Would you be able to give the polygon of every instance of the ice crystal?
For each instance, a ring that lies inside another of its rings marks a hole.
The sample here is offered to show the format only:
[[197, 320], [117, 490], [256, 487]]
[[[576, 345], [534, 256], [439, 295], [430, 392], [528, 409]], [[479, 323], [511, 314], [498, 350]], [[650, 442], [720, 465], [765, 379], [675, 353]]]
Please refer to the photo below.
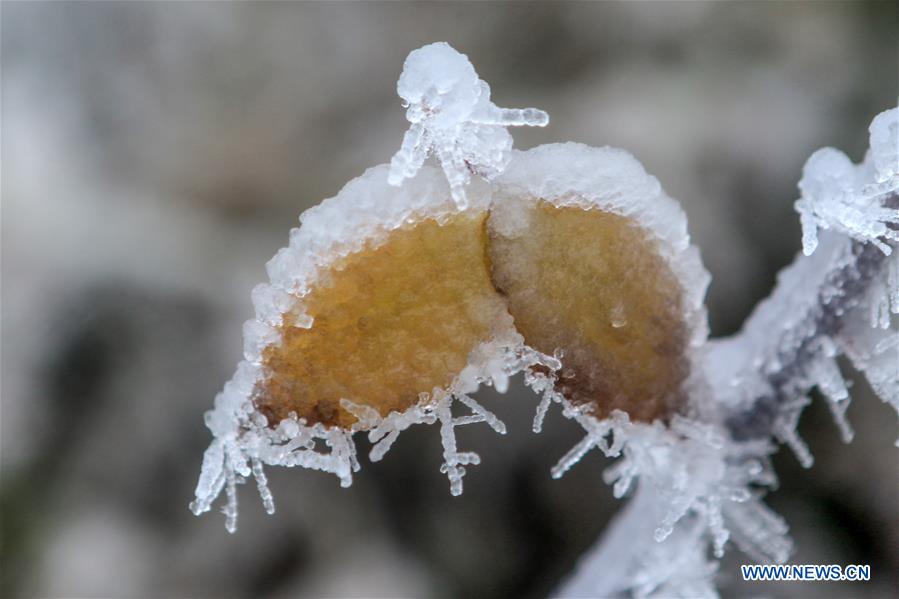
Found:
[[819, 229], [838, 231], [856, 240], [873, 243], [887, 255], [892, 251], [889, 241], [899, 241], [899, 207], [883, 204], [899, 186], [899, 109], [893, 109], [880, 114], [871, 124], [869, 157], [864, 165], [855, 166], [846, 155], [832, 148], [824, 148], [814, 153], [806, 163], [800, 183], [801, 197], [796, 203], [796, 209], [800, 214], [803, 231], [803, 252], [810, 256], [818, 244], [817, 233]]
[[510, 126], [546, 126], [549, 118], [546, 112], [532, 108], [522, 109], [500, 108], [490, 102], [490, 86], [479, 78], [468, 58], [443, 41], [416, 49], [408, 55], [396, 89], [407, 107], [406, 115], [411, 125], [405, 135], [400, 149], [391, 160], [389, 182], [393, 185], [399, 185], [418, 171], [432, 152], [439, 161], [448, 180], [453, 198], [462, 209], [467, 205], [465, 188], [472, 172], [487, 179], [498, 175], [506, 167], [513, 141], [506, 128]]
[[[618, 441], [597, 445], [608, 455], [621, 458], [605, 471], [605, 480], [613, 485], [615, 497], [622, 497], [637, 488], [635, 496], [626, 510], [606, 532], [599, 545], [587, 555], [575, 574], [557, 594], [564, 596], [604, 596], [623, 591], [633, 592], [637, 596], [714, 596], [713, 576], [718, 568], [706, 557], [710, 545], [714, 556], [720, 558], [728, 542], [732, 542], [744, 552], [758, 560], [783, 562], [792, 548], [785, 523], [762, 503], [758, 489], [773, 486], [776, 481], [767, 459], [774, 447], [768, 442], [739, 443], [732, 441], [720, 426], [676, 416], [667, 428], [660, 421], [650, 425], [630, 422], [620, 414], [606, 426]], [[594, 438], [605, 428], [596, 425], [587, 438]], [[559, 463], [567, 467], [567, 459]]]
[[[779, 274], [775, 292], [757, 307], [737, 337], [713, 343], [706, 371], [722, 403], [729, 404], [734, 414], [754, 414], [752, 422], [738, 415], [731, 420], [737, 434], [747, 436], [772, 434], [792, 447], [804, 465], [812, 465], [811, 455], [795, 433], [795, 425], [813, 387], [817, 387], [829, 404], [844, 440], [850, 440], [853, 434], [844, 414], [851, 396], [835, 359], [844, 352], [886, 402], [894, 403], [899, 367], [889, 349], [899, 334], [890, 316], [899, 312], [899, 268], [894, 253], [899, 212], [899, 180], [896, 153], [896, 108], [880, 114], [871, 125], [871, 147], [864, 162], [856, 166], [834, 150], [818, 151], [808, 163], [800, 188], [804, 198], [814, 186], [822, 212], [843, 217], [815, 239], [815, 253], [799, 257]], [[867, 205], [869, 214], [892, 216], [868, 236], [844, 220], [857, 212], [843, 210], [848, 203], [857, 207]]]

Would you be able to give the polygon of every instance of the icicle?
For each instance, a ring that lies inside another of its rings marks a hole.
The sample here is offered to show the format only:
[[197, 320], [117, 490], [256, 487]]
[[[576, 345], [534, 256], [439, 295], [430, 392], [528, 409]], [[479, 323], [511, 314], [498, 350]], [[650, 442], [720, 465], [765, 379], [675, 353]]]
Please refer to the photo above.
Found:
[[215, 438], [204, 454], [200, 477], [195, 492], [196, 499], [190, 504], [190, 508], [196, 516], [209, 510], [212, 502], [220, 493], [226, 483], [226, 473], [224, 467], [224, 449], [221, 440]]
[[553, 398], [552, 388], [547, 388], [542, 395], [536, 411], [532, 427], [533, 433], [541, 433], [543, 424]]
[[802, 411], [810, 402], [808, 398], [802, 397], [780, 408], [780, 413], [772, 428], [772, 433], [780, 442], [785, 444], [792, 450], [800, 464], [805, 468], [810, 468], [814, 463], [814, 459], [808, 447], [797, 432], [798, 421]]
[[222, 510], [226, 517], [225, 526], [227, 532], [234, 534], [237, 528], [238, 504], [236, 489], [237, 479], [234, 471], [228, 470], [226, 476], [226, 491], [227, 501], [225, 506]]
[[252, 461], [252, 472], [257, 484], [257, 488], [265, 510], [269, 515], [274, 514], [275, 510], [274, 502], [272, 494], [268, 486], [267, 478], [264, 472], [262, 464], [259, 460], [254, 458]]
[[574, 465], [591, 449], [596, 445], [597, 441], [593, 435], [588, 434], [564, 456], [558, 462], [551, 470], [551, 474], [552, 478], [556, 479], [560, 478]]
[[447, 475], [450, 482], [450, 490], [452, 495], [457, 496], [462, 493], [462, 478], [465, 473], [465, 465], [481, 463], [479, 456], [473, 452], [458, 452], [456, 442], [454, 428], [455, 424], [451, 411], [452, 396], [435, 388], [434, 396], [438, 398], [436, 404], [436, 411], [440, 426], [440, 431], [443, 448], [444, 463], [439, 470]]
[[[506, 429], [505, 424], [492, 413], [484, 408], [473, 399], [465, 394], [459, 394], [455, 396], [459, 401], [471, 409], [476, 415], [476, 419], [468, 421], [474, 423], [481, 422], [485, 422], [495, 431], [500, 434], [506, 434]], [[460, 424], [464, 424], [469, 422], [455, 422], [454, 427]]]

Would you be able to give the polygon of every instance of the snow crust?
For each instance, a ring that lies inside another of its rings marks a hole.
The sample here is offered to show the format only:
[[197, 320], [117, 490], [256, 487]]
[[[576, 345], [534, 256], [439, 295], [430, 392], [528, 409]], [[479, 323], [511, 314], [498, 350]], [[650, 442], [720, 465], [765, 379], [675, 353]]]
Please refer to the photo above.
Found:
[[437, 42], [415, 50], [407, 57], [396, 89], [407, 108], [406, 115], [410, 125], [399, 150], [391, 160], [389, 182], [397, 186], [417, 172], [430, 154], [434, 154], [442, 167], [450, 186], [452, 196], [461, 209], [467, 206], [466, 187], [473, 173], [489, 179], [499, 174], [507, 164], [513, 141], [506, 128], [510, 126], [545, 126], [549, 120], [547, 113], [533, 108], [521, 109], [500, 108], [490, 102], [490, 86], [479, 78], [469, 59], [444, 42]]

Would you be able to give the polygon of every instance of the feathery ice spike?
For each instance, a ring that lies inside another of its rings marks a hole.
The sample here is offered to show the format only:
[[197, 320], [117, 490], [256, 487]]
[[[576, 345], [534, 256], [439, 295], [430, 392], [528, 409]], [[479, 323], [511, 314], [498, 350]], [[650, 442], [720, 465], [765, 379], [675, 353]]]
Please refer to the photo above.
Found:
[[833, 148], [821, 148], [809, 158], [803, 170], [803, 177], [799, 184], [801, 197], [795, 204], [800, 216], [803, 233], [803, 254], [811, 256], [818, 244], [818, 229], [835, 230], [859, 242], [871, 243], [888, 256], [892, 251], [892, 245], [899, 241], [899, 207], [885, 203], [894, 189], [899, 167], [899, 110], [894, 109], [882, 113], [873, 120], [870, 127], [870, 157], [864, 168], [859, 168], [843, 153]]

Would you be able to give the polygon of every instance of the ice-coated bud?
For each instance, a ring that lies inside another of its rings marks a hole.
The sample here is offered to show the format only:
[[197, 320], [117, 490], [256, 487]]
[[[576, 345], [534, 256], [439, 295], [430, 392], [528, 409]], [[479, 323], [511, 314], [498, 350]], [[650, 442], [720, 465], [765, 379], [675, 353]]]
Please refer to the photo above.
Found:
[[468, 58], [444, 42], [436, 42], [409, 53], [397, 85], [397, 91], [407, 107], [407, 118], [411, 124], [400, 149], [392, 158], [388, 180], [391, 185], [397, 186], [417, 173], [429, 155], [435, 154], [447, 178], [454, 201], [463, 210], [467, 205], [465, 190], [472, 172], [487, 178], [495, 177], [505, 169], [512, 146], [512, 140], [506, 128], [510, 126], [545, 126], [549, 119], [546, 112], [536, 109], [505, 109], [495, 106], [490, 100], [490, 86], [480, 79]]

